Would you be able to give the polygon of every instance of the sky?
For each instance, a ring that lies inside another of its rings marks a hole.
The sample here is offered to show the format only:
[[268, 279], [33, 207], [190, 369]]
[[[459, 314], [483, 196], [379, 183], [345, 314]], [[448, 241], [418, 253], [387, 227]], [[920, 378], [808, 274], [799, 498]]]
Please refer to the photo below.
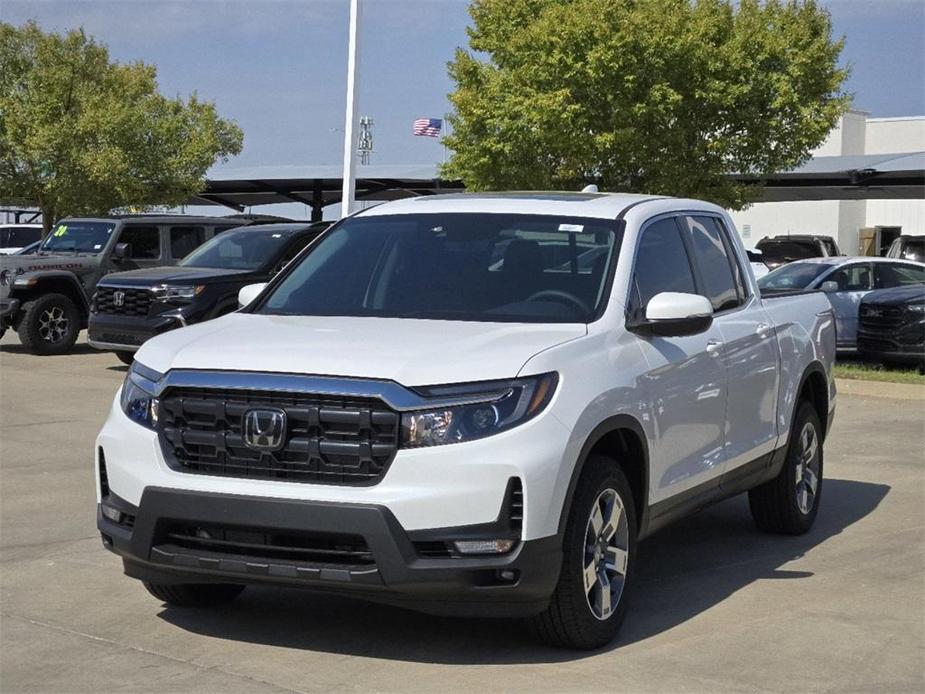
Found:
[[[245, 131], [244, 150], [223, 168], [301, 164], [340, 164], [342, 154], [349, 0], [118, 0], [0, 0], [0, 20], [17, 25], [34, 18], [44, 29], [60, 31], [80, 26], [109, 47], [112, 57], [123, 62], [140, 60], [157, 66], [160, 90], [169, 96], [196, 94], [215, 102], [221, 115], [235, 120]], [[467, 0], [361, 0], [358, 98], [359, 114], [374, 118], [374, 164], [431, 164], [443, 160], [443, 149], [437, 139], [411, 136], [412, 121], [419, 117], [441, 117], [450, 107], [446, 95], [453, 89], [445, 68], [457, 47], [466, 45]], [[841, 60], [853, 68], [846, 89], [855, 95], [855, 107], [877, 116], [925, 115], [925, 0], [819, 0], [831, 12], [835, 33], [847, 39]]]

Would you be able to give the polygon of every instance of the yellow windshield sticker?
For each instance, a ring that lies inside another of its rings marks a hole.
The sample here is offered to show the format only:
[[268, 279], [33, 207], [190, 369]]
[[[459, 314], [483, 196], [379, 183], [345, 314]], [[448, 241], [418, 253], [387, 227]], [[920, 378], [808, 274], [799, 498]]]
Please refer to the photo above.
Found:
[[66, 234], [67, 230], [67, 226], [65, 225], [59, 225], [57, 229], [55, 230], [54, 235], [54, 236], [59, 237], [63, 236]]

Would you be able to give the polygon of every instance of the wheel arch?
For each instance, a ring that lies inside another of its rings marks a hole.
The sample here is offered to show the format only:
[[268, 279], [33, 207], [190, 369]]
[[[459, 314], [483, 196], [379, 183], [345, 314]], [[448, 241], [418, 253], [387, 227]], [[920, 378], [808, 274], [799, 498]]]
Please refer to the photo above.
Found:
[[794, 414], [800, 402], [806, 400], [810, 402], [816, 411], [822, 427], [822, 437], [824, 442], [828, 432], [829, 414], [829, 392], [828, 385], [829, 381], [827, 373], [821, 362], [815, 360], [807, 366], [802, 375], [797, 392], [797, 397], [794, 403]]
[[598, 454], [610, 457], [619, 463], [630, 484], [637, 513], [637, 525], [639, 529], [639, 537], [644, 536], [648, 518], [649, 458], [646, 435], [640, 422], [630, 415], [620, 414], [609, 418], [597, 425], [587, 437], [582, 447], [570, 478], [563, 505], [560, 511], [558, 526], [558, 536], [563, 536], [571, 507], [578, 483], [591, 455]]
[[[82, 315], [82, 320], [86, 320], [89, 309], [89, 303], [84, 289], [72, 272], [51, 272], [35, 273], [25, 276], [28, 286], [14, 285], [10, 295], [24, 303], [50, 293], [59, 293], [69, 297], [75, 302]], [[16, 277], [17, 282], [21, 282], [21, 277]]]

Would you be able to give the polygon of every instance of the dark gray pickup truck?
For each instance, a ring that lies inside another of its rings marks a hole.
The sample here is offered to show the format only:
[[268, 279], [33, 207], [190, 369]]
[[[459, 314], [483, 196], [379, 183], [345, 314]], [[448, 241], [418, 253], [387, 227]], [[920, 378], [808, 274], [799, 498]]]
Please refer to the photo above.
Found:
[[112, 272], [175, 264], [190, 252], [221, 231], [262, 220], [255, 217], [198, 217], [182, 215], [126, 215], [98, 218], [65, 218], [55, 224], [36, 254], [0, 256], [0, 335], [9, 328], [17, 331], [21, 342], [32, 354], [64, 354], [72, 348], [80, 331], [87, 326], [90, 302], [99, 279]]

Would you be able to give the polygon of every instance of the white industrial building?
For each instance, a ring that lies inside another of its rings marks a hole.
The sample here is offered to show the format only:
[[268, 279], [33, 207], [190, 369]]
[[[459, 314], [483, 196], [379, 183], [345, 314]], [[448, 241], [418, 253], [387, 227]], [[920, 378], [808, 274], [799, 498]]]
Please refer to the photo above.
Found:
[[[817, 234], [833, 236], [845, 254], [871, 253], [871, 249], [861, 247], [860, 240], [882, 236], [879, 245], [884, 246], [895, 234], [925, 234], [925, 189], [914, 199], [877, 199], [877, 183], [872, 183], [867, 193], [871, 199], [835, 199], [756, 203], [744, 210], [731, 213], [746, 245], [752, 248], [762, 237], [792, 234]], [[925, 153], [925, 116], [886, 118], [872, 118], [860, 111], [849, 111], [829, 136], [824, 144], [813, 152], [814, 162], [838, 160], [819, 158], [845, 157], [845, 163], [862, 155], [892, 155], [899, 156]]]

